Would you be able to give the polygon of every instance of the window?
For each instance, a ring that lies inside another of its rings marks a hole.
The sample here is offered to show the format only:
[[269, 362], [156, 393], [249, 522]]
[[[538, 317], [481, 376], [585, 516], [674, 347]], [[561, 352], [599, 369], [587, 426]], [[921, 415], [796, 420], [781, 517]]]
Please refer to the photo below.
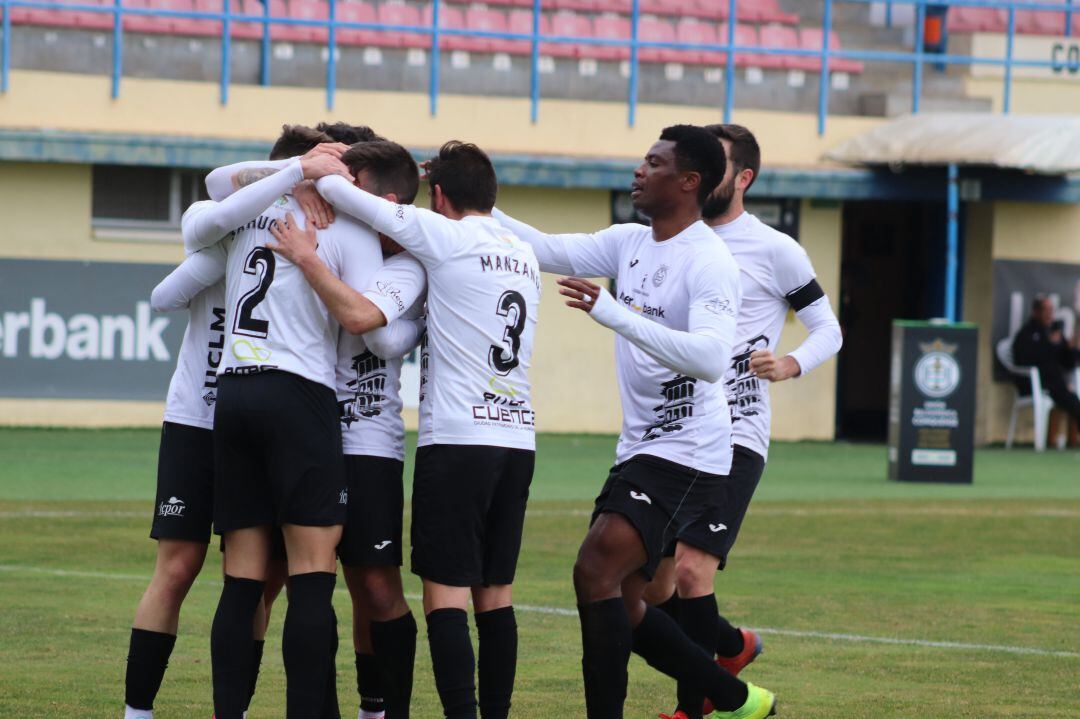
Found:
[[92, 215], [94, 228], [113, 228], [123, 230], [142, 230], [158, 233], [178, 230], [183, 211], [193, 202], [208, 198], [204, 185], [205, 172], [197, 170], [117, 165], [94, 165], [92, 177]]

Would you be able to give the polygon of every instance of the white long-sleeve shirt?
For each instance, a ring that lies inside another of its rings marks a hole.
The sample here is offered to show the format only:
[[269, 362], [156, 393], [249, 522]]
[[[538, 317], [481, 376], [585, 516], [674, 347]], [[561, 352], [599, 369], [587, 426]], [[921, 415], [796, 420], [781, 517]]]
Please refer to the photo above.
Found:
[[656, 456], [707, 473], [728, 474], [732, 459], [731, 420], [721, 381], [729, 363], [740, 301], [739, 271], [727, 248], [703, 222], [696, 222], [668, 241], [656, 242], [649, 227], [634, 224], [616, 225], [592, 234], [545, 234], [496, 210], [495, 216], [507, 227], [532, 245], [543, 270], [586, 277], [616, 278], [616, 298], [602, 293], [591, 314], [594, 319], [616, 331], [616, 369], [623, 411], [623, 423], [615, 457], [619, 463], [639, 454]]
[[771, 415], [768, 381], [757, 377], [749, 369], [750, 356], [755, 350], [776, 350], [788, 308], [792, 309], [810, 333], [803, 343], [790, 353], [799, 364], [803, 376], [840, 351], [842, 340], [839, 324], [820, 285], [806, 251], [792, 238], [766, 225], [749, 213], [745, 212], [730, 223], [712, 228], [730, 250], [740, 268], [743, 299], [738, 319], [737, 341], [726, 381], [733, 420], [734, 443], [767, 457], [769, 443]]

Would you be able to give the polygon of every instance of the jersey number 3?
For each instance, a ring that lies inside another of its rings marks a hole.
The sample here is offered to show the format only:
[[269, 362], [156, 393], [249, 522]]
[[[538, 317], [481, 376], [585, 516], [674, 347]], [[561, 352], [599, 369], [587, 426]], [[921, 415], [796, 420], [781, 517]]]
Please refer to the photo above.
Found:
[[257, 247], [250, 252], [245, 261], [244, 274], [258, 275], [261, 266], [261, 277], [258, 285], [240, 298], [237, 306], [234, 333], [242, 335], [266, 339], [269, 327], [269, 321], [252, 317], [253, 311], [264, 299], [273, 280], [275, 271], [275, 257], [273, 251], [265, 247]]
[[508, 323], [504, 330], [502, 346], [494, 344], [490, 346], [488, 358], [490, 367], [500, 376], [505, 376], [519, 365], [520, 338], [525, 328], [526, 322], [526, 304], [524, 298], [519, 292], [510, 290], [503, 293], [499, 300], [496, 311], [497, 315], [507, 318]]

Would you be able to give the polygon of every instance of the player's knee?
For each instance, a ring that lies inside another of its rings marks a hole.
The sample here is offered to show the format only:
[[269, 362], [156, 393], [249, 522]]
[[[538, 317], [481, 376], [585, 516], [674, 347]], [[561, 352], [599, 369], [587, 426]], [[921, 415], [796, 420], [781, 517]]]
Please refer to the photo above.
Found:
[[203, 562], [203, 556], [193, 552], [179, 552], [168, 557], [159, 562], [156, 571], [157, 581], [161, 589], [166, 593], [182, 597], [187, 593], [201, 569]]
[[687, 598], [701, 596], [712, 592], [716, 569], [716, 563], [696, 556], [682, 559], [676, 563], [675, 575], [679, 596]]
[[591, 601], [617, 591], [621, 577], [615, 576], [602, 560], [601, 556], [596, 552], [583, 547], [573, 568], [573, 582], [578, 598], [587, 601]]

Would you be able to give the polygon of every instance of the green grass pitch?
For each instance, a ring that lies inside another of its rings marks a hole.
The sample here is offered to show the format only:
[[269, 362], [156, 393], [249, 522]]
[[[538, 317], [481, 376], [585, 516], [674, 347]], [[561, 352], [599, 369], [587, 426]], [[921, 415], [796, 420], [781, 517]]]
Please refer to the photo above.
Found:
[[[743, 675], [778, 693], [780, 717], [847, 719], [890, 717], [1079, 717], [1080, 706], [1080, 452], [978, 451], [974, 486], [905, 485], [886, 482], [883, 446], [777, 443], [729, 566], [716, 580], [719, 605], [735, 622], [762, 629], [766, 652]], [[120, 717], [128, 627], [153, 563], [154, 543], [148, 539], [158, 435], [150, 430], [84, 431], [0, 429], [0, 717]], [[542, 436], [517, 584], [521, 650], [513, 715], [522, 719], [584, 715], [580, 675], [580, 641], [569, 572], [588, 522], [587, 513], [612, 457], [614, 437]], [[183, 610], [179, 639], [155, 709], [159, 719], [211, 716], [208, 631], [221, 583], [218, 553], [213, 551]], [[279, 638], [284, 605], [277, 605], [251, 719], [281, 717], [284, 685]], [[633, 658], [626, 717], [648, 719], [673, 707], [673, 684]], [[343, 717], [355, 716], [356, 700], [347, 596], [340, 581], [336, 602], [343, 645], [337, 658]], [[440, 717], [421, 628], [413, 717]], [[419, 614], [418, 582], [406, 577], [413, 610]]]

